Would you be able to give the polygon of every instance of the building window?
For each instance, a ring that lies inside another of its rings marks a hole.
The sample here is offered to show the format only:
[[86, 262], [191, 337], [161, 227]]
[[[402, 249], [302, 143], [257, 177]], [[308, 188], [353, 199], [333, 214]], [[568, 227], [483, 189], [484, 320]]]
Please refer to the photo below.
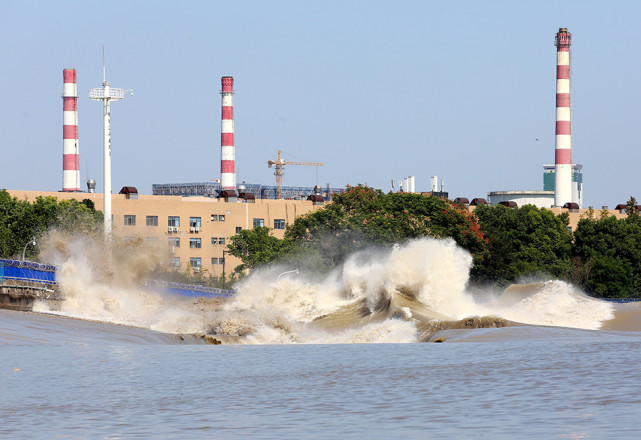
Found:
[[217, 245], [218, 241], [219, 240], [215, 237], [211, 237], [211, 244], [213, 245]]
[[125, 242], [130, 243], [137, 241], [136, 237], [129, 236], [125, 236], [124, 239]]
[[192, 227], [196, 227], [200, 228], [201, 226], [201, 217], [190, 217], [190, 222], [189, 226]]
[[201, 248], [201, 238], [190, 238], [190, 248]]
[[146, 237], [146, 242], [149, 243], [154, 243], [158, 242], [158, 237], [153, 236], [150, 236]]
[[218, 261], [219, 259], [219, 264], [224, 265], [225, 261], [225, 258], [219, 258]]
[[225, 245], [225, 238], [221, 237], [220, 239], [219, 237], [218, 244], [221, 245]]
[[201, 266], [201, 258], [199, 257], [190, 257], [190, 266], [193, 268], [200, 268]]
[[169, 258], [168, 266], [172, 268], [176, 268], [176, 269], [180, 268], [180, 257], [171, 257], [173, 258]]
[[146, 216], [146, 226], [158, 226], [158, 216]]
[[176, 237], [170, 237], [169, 239], [168, 237], [169, 246], [176, 247], [176, 248], [180, 247], [180, 238]]
[[218, 215], [211, 215], [211, 220], [212, 222], [217, 221], [218, 221]]
[[211, 264], [214, 265], [218, 264], [218, 259], [219, 258], [213, 257], [211, 259]]
[[283, 219], [275, 219], [274, 222], [274, 229], [285, 229], [285, 220]]
[[225, 221], [225, 215], [219, 215], [218, 217], [218, 221], [223, 222]]
[[236, 234], [238, 234], [242, 231], [242, 227], [236, 227], [235, 232], [236, 230]]
[[136, 215], [124, 215], [124, 225], [127, 226], [135, 226], [136, 224]]
[[260, 227], [264, 227], [264, 219], [256, 218], [254, 218], [253, 221], [253, 228]]
[[168, 226], [173, 227], [179, 227], [180, 225], [180, 217], [178, 216], [169, 216], [168, 219]]

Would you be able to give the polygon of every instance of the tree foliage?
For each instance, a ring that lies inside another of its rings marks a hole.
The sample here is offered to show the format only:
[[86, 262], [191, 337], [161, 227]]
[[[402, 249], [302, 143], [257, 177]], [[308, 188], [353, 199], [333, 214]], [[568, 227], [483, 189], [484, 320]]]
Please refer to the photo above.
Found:
[[[243, 260], [243, 268], [274, 261], [306, 266], [315, 270], [326, 271], [342, 263], [349, 254], [368, 247], [385, 247], [411, 239], [421, 237], [452, 238], [461, 246], [471, 252], [475, 260], [481, 260], [486, 252], [486, 241], [474, 216], [464, 207], [448, 200], [407, 193], [385, 193], [365, 186], [349, 187], [343, 194], [336, 195], [332, 203], [319, 210], [297, 218], [287, 229], [284, 240], [269, 238], [265, 230], [258, 228], [252, 231], [243, 231], [237, 236], [232, 238], [231, 253]], [[252, 255], [255, 248], [259, 255]]]
[[[94, 232], [99, 230], [102, 219], [102, 213], [90, 208], [89, 204], [72, 199], [59, 201], [54, 196], [38, 197], [33, 203], [13, 197], [5, 190], [0, 190], [0, 257], [8, 258], [21, 256], [26, 244], [34, 238], [39, 238], [48, 230], [54, 228], [65, 231], [82, 232]], [[32, 257], [38, 253], [37, 247], [26, 246], [26, 255]]]
[[638, 214], [639, 212], [637, 205], [637, 201], [636, 201], [635, 197], [631, 196], [629, 200], [626, 202], [626, 206], [625, 211], [629, 218], [630, 217]]
[[569, 216], [556, 216], [548, 209], [540, 209], [532, 205], [527, 205], [520, 208], [510, 208], [500, 205], [480, 205], [474, 210], [480, 221], [482, 231], [489, 240], [488, 248], [489, 253], [487, 258], [475, 265], [472, 276], [476, 282], [503, 285], [512, 282], [525, 275], [542, 274], [559, 277], [567, 272], [569, 263], [572, 237], [567, 228]]
[[624, 219], [618, 219], [613, 216], [608, 216], [597, 219], [584, 218], [579, 221], [574, 236], [574, 243], [572, 251], [576, 265], [589, 266], [589, 274], [586, 278], [585, 287], [588, 291], [596, 295], [606, 297], [636, 297], [641, 296], [641, 218], [637, 215], [630, 215]]
[[231, 237], [228, 247], [231, 255], [241, 259], [243, 263], [235, 268], [235, 272], [240, 273], [246, 269], [250, 269], [273, 261], [285, 253], [289, 245], [288, 241], [279, 239], [270, 235], [270, 228], [266, 227], [257, 227], [250, 230], [241, 230], [239, 234]]
[[373, 246], [389, 246], [419, 237], [452, 238], [462, 247], [470, 251], [476, 261], [482, 259], [486, 251], [486, 242], [474, 215], [464, 207], [449, 200], [410, 193], [387, 193], [364, 186], [350, 187], [344, 193], [334, 197], [333, 203], [320, 210], [299, 218], [286, 232], [286, 239], [290, 240], [299, 247], [320, 250], [320, 264], [331, 268], [342, 262], [351, 253], [357, 250]]

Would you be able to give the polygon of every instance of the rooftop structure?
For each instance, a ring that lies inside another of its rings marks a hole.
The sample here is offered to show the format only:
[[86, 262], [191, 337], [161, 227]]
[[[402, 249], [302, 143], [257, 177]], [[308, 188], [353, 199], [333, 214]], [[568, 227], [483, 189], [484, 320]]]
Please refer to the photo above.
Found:
[[[572, 164], [571, 191], [572, 196], [571, 203], [576, 203], [579, 207], [583, 206], [582, 175], [582, 164]], [[544, 171], [543, 176], [543, 191], [555, 191], [556, 177], [555, 179], [556, 165], [554, 164], [544, 164], [543, 167]]]
[[[152, 184], [152, 195], [158, 195], [202, 196], [212, 197], [216, 197], [222, 189], [221, 185], [215, 181], [207, 182], [181, 183], [157, 184]], [[258, 199], [277, 199], [278, 190], [277, 186], [268, 186], [257, 184], [253, 184], [243, 183], [245, 193], [253, 194]], [[282, 198], [294, 200], [297, 199], [304, 199], [311, 195], [315, 194], [314, 187], [305, 187], [285, 186], [281, 188]], [[326, 188], [321, 188], [323, 197], [327, 200], [331, 200], [333, 194], [338, 194], [344, 191], [344, 188]]]
[[488, 200], [490, 205], [496, 205], [508, 202], [515, 202], [518, 207], [530, 204], [540, 208], [549, 208], [553, 206], [554, 202], [554, 191], [493, 191], [488, 193]]

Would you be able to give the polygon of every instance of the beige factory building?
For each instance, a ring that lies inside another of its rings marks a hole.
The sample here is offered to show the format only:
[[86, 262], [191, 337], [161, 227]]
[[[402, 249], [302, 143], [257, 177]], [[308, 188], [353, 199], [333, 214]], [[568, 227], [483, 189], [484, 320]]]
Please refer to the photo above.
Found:
[[[236, 266], [241, 264], [240, 260], [223, 252], [229, 242], [229, 238], [243, 229], [250, 229], [256, 226], [265, 226], [273, 229], [272, 234], [279, 238], [283, 237], [287, 225], [293, 223], [297, 217], [322, 208], [322, 203], [304, 200], [276, 200], [258, 199], [248, 202], [240, 198], [233, 202], [227, 202], [223, 199], [199, 196], [169, 196], [113, 194], [112, 199], [113, 225], [113, 235], [126, 240], [140, 238], [150, 242], [163, 242], [167, 244], [170, 266], [184, 270], [189, 266], [200, 269], [207, 269], [208, 273], [219, 276], [222, 272], [224, 258], [227, 274], [231, 273]], [[103, 210], [103, 195], [96, 193], [27, 191], [8, 190], [10, 195], [21, 200], [35, 201], [38, 196], [51, 196], [60, 199], [92, 200], [97, 210]]]

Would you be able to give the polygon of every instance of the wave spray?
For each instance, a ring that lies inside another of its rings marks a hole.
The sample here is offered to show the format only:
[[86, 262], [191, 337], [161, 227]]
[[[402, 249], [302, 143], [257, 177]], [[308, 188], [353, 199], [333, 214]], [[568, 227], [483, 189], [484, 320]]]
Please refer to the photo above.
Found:
[[[134, 252], [122, 252], [113, 267], [104, 268], [105, 262], [91, 258], [99, 244], [79, 239], [67, 241], [63, 250], [56, 240], [46, 249], [48, 261], [54, 261], [60, 268], [57, 275], [64, 299], [57, 313], [81, 318], [132, 325], [170, 333], [204, 333], [225, 342], [258, 344], [277, 343], [295, 343], [414, 342], [428, 340], [433, 333], [444, 329], [478, 327], [499, 327], [518, 324], [543, 325], [595, 329], [614, 317], [613, 305], [590, 298], [568, 284], [557, 280], [525, 285], [515, 285], [498, 294], [473, 295], [467, 288], [472, 257], [452, 241], [422, 238], [386, 250], [376, 249], [355, 253], [341, 266], [320, 281], [304, 274], [277, 276], [293, 267], [271, 267], [257, 270], [236, 286], [236, 294], [223, 302], [166, 295], [141, 287], [141, 281], [155, 265], [162, 264], [163, 249], [141, 246]], [[106, 281], [104, 271], [117, 274]], [[39, 311], [48, 311], [46, 304], [40, 304]]]

